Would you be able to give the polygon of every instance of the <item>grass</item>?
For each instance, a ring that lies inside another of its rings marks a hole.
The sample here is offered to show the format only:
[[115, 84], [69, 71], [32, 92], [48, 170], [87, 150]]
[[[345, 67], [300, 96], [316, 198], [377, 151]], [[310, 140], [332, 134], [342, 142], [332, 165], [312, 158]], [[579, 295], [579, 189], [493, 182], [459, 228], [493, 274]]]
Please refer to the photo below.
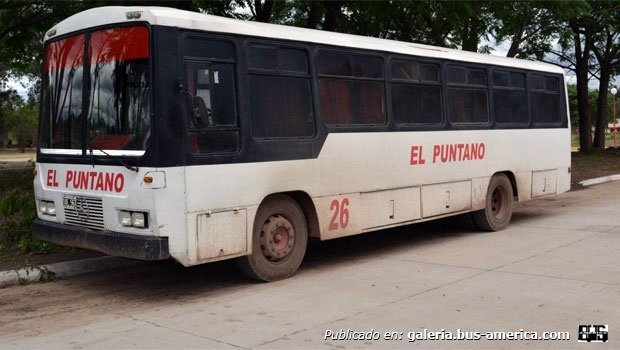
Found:
[[577, 183], [583, 180], [593, 178], [620, 173], [620, 148], [608, 148], [603, 151], [597, 151], [590, 153], [572, 153], [572, 173], [573, 183]]
[[[579, 134], [575, 133], [571, 133], [571, 145], [574, 150], [577, 150], [579, 147]], [[613, 141], [614, 137], [613, 133], [606, 133], [606, 134], [605, 138], [607, 142], [607, 146], [609, 146], [613, 145]], [[620, 147], [620, 132], [617, 137], [618, 137], [618, 144]]]

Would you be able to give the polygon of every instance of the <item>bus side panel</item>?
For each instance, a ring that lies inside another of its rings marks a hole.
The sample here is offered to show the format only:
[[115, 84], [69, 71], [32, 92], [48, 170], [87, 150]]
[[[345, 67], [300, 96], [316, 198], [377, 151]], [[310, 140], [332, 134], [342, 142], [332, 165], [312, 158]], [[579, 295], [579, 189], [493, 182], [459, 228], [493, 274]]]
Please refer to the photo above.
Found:
[[[404, 202], [402, 210], [414, 212], [420, 207], [429, 209], [431, 214], [423, 213], [423, 218], [441, 217], [484, 208], [488, 183], [493, 175], [500, 172], [508, 172], [514, 175], [519, 200], [527, 200], [531, 198], [533, 171], [557, 169], [558, 179], [557, 194], [565, 191], [570, 180], [565, 171], [570, 165], [568, 129], [548, 128], [544, 129], [519, 129], [368, 133], [330, 133], [319, 155], [320, 172], [319, 199], [315, 199], [321, 230], [321, 239], [328, 239], [350, 235], [381, 223], [367, 224], [366, 221], [374, 221], [366, 215], [373, 210], [373, 201], [365, 200], [359, 205], [354, 201], [358, 193], [399, 189], [425, 188], [430, 185], [440, 184], [440, 190], [425, 195], [423, 189], [421, 198], [413, 197]], [[347, 215], [349, 220], [346, 227], [337, 224], [341, 215], [342, 201], [348, 197]], [[388, 217], [382, 223], [387, 226], [394, 224]], [[432, 206], [443, 206], [443, 210], [431, 210]], [[463, 199], [463, 203], [449, 203], [459, 198]], [[385, 204], [374, 202], [380, 206]]]
[[[303, 191], [311, 196], [317, 192], [318, 171], [315, 160], [297, 160], [291, 161], [248, 163], [204, 165], [189, 166], [185, 168], [187, 216], [184, 221], [187, 226], [187, 236], [188, 265], [192, 265], [250, 254], [252, 249], [251, 241], [255, 216], [261, 202], [270, 194], [295, 191]], [[241, 217], [246, 219], [241, 223]]]

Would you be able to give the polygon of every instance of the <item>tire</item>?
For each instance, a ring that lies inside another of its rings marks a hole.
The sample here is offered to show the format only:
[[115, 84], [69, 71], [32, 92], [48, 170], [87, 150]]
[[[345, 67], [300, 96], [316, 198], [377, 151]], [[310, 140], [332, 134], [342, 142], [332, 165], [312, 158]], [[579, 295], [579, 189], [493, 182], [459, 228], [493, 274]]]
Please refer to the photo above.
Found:
[[480, 229], [488, 231], [498, 231], [506, 228], [510, 221], [512, 216], [514, 200], [512, 186], [510, 181], [506, 175], [502, 174], [496, 174], [491, 179], [487, 191], [485, 209], [477, 211], [472, 213], [472, 217], [475, 223]]
[[298, 203], [289, 196], [277, 194], [267, 197], [261, 204], [258, 210], [254, 221], [252, 237], [252, 251], [250, 255], [238, 258], [237, 262], [244, 274], [251, 278], [263, 281], [274, 281], [288, 278], [296, 272], [304, 257], [308, 239], [308, 229], [304, 214]]

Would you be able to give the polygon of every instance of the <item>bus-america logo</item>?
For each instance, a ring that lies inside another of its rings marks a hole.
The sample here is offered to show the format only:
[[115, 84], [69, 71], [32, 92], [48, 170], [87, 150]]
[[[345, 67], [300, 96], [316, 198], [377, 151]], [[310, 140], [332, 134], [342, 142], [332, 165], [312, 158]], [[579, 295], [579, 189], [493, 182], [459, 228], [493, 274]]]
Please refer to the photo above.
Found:
[[578, 342], [608, 342], [608, 325], [580, 325], [579, 327]]
[[125, 181], [123, 173], [106, 172], [67, 170], [65, 173], [63, 179], [58, 173], [56, 169], [48, 169], [46, 176], [46, 185], [49, 187], [58, 187], [62, 184], [66, 188], [85, 190], [115, 192], [119, 193], [123, 190]]

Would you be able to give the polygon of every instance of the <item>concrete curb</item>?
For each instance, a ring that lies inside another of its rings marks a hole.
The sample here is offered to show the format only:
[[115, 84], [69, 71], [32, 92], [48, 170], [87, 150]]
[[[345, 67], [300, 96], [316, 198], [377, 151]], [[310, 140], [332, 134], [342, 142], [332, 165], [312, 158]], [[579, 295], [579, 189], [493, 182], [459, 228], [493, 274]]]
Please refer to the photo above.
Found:
[[109, 256], [102, 257], [62, 262], [51, 264], [25, 268], [17, 270], [0, 271], [0, 288], [21, 283], [42, 282], [55, 278], [64, 277], [75, 276], [88, 273], [139, 265], [145, 263], [141, 261]]
[[590, 179], [584, 180], [578, 183], [585, 187], [588, 186], [604, 183], [612, 181], [620, 180], [620, 174], [614, 174], [616, 175], [612, 175], [601, 177]]

